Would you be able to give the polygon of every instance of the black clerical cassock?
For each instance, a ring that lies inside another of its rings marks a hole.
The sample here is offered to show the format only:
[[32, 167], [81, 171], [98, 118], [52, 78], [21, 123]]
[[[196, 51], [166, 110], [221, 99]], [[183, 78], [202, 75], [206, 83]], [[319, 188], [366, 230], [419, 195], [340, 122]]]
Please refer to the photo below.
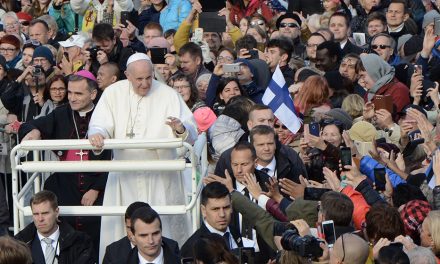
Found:
[[[80, 113], [72, 110], [69, 104], [58, 107], [48, 115], [22, 124], [19, 130], [20, 139], [32, 130], [37, 128], [41, 133], [41, 139], [82, 139], [86, 138], [89, 123], [93, 110], [86, 113]], [[104, 192], [107, 179], [107, 173], [54, 173], [45, 182], [44, 189], [54, 192], [58, 198], [59, 205], [70, 206], [76, 206], [81, 205], [81, 200], [84, 194], [91, 189], [100, 191], [98, 197], [93, 205], [102, 205]], [[101, 217], [86, 217], [79, 216], [75, 217], [62, 217], [67, 221], [77, 230], [85, 232], [93, 238], [95, 249], [99, 249], [100, 225]], [[77, 150], [68, 151], [54, 151], [57, 156], [62, 160], [102, 160], [111, 158], [111, 151], [105, 151], [99, 156], [94, 155], [92, 151], [82, 150]]]

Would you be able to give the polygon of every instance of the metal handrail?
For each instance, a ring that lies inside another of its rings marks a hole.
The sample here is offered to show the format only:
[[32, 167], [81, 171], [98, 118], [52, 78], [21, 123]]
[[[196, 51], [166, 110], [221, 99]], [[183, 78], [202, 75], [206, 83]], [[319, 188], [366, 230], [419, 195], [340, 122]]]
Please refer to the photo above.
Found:
[[[179, 148], [183, 147], [190, 152], [191, 163], [187, 164], [184, 159], [169, 160], [141, 161], [137, 160], [133, 161], [34, 161], [20, 162], [20, 156], [29, 151], [37, 152], [43, 150], [75, 150], [79, 149], [88, 150], [96, 150], [88, 140], [39, 140], [25, 141], [13, 148], [10, 153], [12, 173], [12, 187], [14, 206], [14, 234], [18, 233], [19, 229], [23, 227], [22, 218], [18, 217], [21, 211], [24, 215], [31, 215], [31, 211], [29, 206], [23, 206], [23, 197], [30, 188], [33, 182], [39, 182], [38, 172], [93, 172], [116, 171], [137, 171], [141, 170], [150, 171], [170, 170], [181, 171], [188, 167], [192, 169], [191, 177], [192, 181], [189, 205], [152, 206], [160, 214], [184, 214], [189, 211], [192, 211], [192, 227], [194, 232], [198, 227], [198, 223], [199, 215], [197, 203], [202, 187], [202, 181], [197, 182], [197, 167], [200, 161], [201, 178], [205, 176], [208, 170], [207, 163], [207, 157], [206, 136], [204, 133], [199, 136], [199, 140], [202, 140], [203, 147], [196, 154], [193, 147], [179, 138], [173, 139], [142, 140], [136, 139], [129, 139], [125, 140], [115, 139], [105, 139], [103, 149], [162, 149]], [[99, 211], [96, 206], [60, 206], [60, 213], [63, 215], [88, 215], [92, 216], [113, 215], [124, 215], [127, 206], [100, 206]], [[26, 185], [18, 193], [18, 170], [34, 173]]]

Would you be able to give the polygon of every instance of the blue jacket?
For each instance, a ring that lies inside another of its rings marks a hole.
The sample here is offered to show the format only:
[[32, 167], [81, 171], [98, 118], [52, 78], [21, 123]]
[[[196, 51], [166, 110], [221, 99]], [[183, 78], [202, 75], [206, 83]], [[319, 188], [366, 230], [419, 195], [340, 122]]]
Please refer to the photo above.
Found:
[[374, 174], [374, 169], [377, 168], [385, 168], [394, 189], [398, 184], [405, 183], [407, 182], [404, 180], [397, 174], [393, 171], [387, 168], [386, 168], [381, 164], [369, 156], [364, 156], [361, 160], [360, 168], [360, 172], [365, 175], [366, 175], [373, 183], [375, 179]]
[[186, 18], [189, 14], [192, 8], [192, 6], [189, 0], [169, 0], [168, 5], [161, 11], [160, 18], [160, 23], [163, 28], [164, 32], [170, 29], [177, 30], [180, 25]]

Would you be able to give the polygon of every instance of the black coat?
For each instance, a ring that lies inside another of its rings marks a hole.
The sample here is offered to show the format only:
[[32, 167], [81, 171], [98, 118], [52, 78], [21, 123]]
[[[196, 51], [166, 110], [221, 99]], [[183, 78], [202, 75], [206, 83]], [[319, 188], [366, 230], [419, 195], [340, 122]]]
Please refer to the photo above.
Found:
[[[184, 244], [181, 248], [181, 254], [182, 258], [190, 257], [194, 257], [193, 254], [193, 246], [195, 242], [205, 235], [212, 233], [208, 230], [208, 229], [202, 221], [202, 223], [200, 227]], [[230, 226], [229, 228], [232, 236], [236, 243], [238, 247], [243, 247], [242, 239], [241, 238], [239, 234], [235, 229]]]
[[348, 40], [346, 44], [342, 50], [342, 57], [350, 53], [354, 53], [360, 55], [363, 51], [363, 49], [354, 44]]
[[[178, 244], [176, 241], [163, 237], [162, 238], [162, 245], [164, 260], [164, 264], [180, 264], [180, 257]], [[130, 252], [126, 261], [120, 263], [127, 264], [138, 264], [139, 262], [138, 251], [137, 247], [134, 247]], [[118, 263], [120, 262], [110, 262], [113, 263]], [[105, 263], [104, 261], [103, 264]]]
[[[58, 264], [89, 264], [95, 263], [95, 254], [93, 247], [92, 241], [89, 236], [82, 232], [76, 231], [68, 224], [62, 221], [58, 223], [60, 231], [59, 244], [60, 253], [58, 257]], [[15, 238], [24, 242], [31, 248], [32, 258], [34, 264], [45, 264], [43, 250], [42, 252], [41, 243], [38, 238], [36, 226], [32, 223], [16, 235]]]
[[132, 249], [130, 241], [127, 236], [126, 236], [121, 239], [115, 242], [114, 242], [107, 246], [103, 260], [102, 264], [115, 264], [119, 263], [121, 264], [125, 264]]

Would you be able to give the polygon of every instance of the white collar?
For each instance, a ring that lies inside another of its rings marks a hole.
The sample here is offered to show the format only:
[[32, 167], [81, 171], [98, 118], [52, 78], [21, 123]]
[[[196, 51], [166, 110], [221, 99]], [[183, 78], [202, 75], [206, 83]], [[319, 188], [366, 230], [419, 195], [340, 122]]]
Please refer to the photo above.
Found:
[[403, 28], [405, 24], [403, 23], [394, 29], [392, 29], [388, 26], [387, 25], [388, 31], [389, 32], [400, 32]]
[[[48, 237], [47, 238], [49, 238], [53, 240], [54, 241], [58, 241], [58, 239], [60, 235], [59, 227], [57, 224], [57, 230]], [[38, 229], [37, 232], [37, 234], [40, 241], [41, 243], [42, 239], [46, 238], [46, 237], [39, 233]]]
[[94, 108], [94, 104], [92, 104], [92, 107], [88, 110], [82, 111], [78, 111], [79, 116], [81, 117], [85, 117], [87, 113], [91, 112]]
[[223, 232], [218, 230], [213, 227], [205, 220], [204, 223], [208, 230], [212, 233], [218, 234], [222, 236], [227, 232], [232, 235], [229, 229], [229, 228], [228, 226], [225, 232]]
[[260, 170], [263, 168], [268, 168], [269, 170], [269, 175], [271, 172], [275, 172], [276, 166], [276, 160], [274, 156], [272, 160], [266, 167], [265, 165], [265, 167], [259, 164], [257, 165], [257, 169]]
[[242, 184], [237, 180], [236, 181], [236, 190], [240, 192], [241, 192], [247, 187]]
[[348, 39], [344, 40], [346, 41], [340, 42], [340, 46], [342, 50], [343, 49], [347, 43], [348, 41]]
[[144, 258], [143, 257], [139, 251], [138, 249], [139, 264], [153, 263], [156, 264], [162, 264], [164, 263], [163, 258], [163, 250], [161, 246], [160, 249], [160, 254], [152, 261], [148, 261]]

